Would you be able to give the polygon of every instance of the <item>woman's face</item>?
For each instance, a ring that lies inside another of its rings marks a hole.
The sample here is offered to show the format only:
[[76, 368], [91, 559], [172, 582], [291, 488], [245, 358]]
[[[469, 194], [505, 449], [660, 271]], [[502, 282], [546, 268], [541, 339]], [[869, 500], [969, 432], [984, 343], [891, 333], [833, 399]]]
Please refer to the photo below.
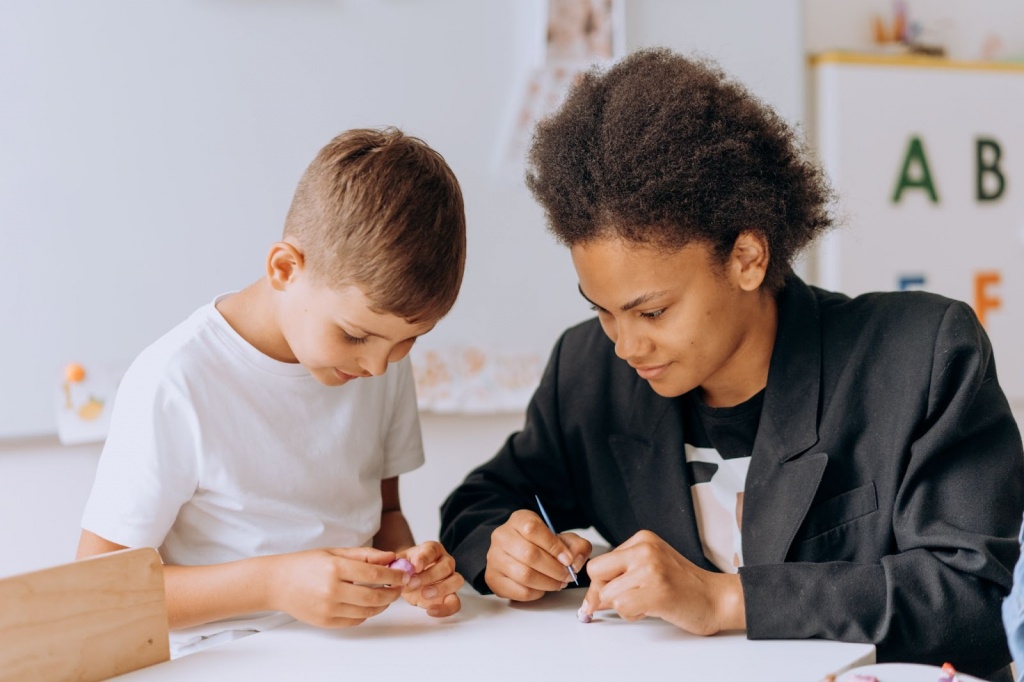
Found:
[[594, 307], [605, 332], [615, 345], [615, 354], [628, 363], [660, 396], [675, 397], [701, 386], [707, 403], [717, 406], [737, 405], [765, 387], [776, 327], [775, 297], [760, 288], [769, 256], [763, 241], [751, 233], [742, 233], [725, 265], [714, 259], [709, 246], [695, 242], [675, 251], [641, 245], [610, 237], [576, 245], [571, 250], [581, 293]]

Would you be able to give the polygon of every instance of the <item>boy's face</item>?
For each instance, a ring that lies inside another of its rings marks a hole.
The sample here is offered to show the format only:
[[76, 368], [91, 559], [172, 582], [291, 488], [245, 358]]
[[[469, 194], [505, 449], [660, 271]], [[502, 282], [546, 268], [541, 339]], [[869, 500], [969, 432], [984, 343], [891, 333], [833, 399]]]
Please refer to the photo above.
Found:
[[326, 385], [339, 386], [357, 378], [382, 375], [390, 362], [397, 362], [406, 356], [417, 338], [434, 328], [434, 322], [413, 325], [398, 316], [374, 312], [369, 301], [357, 285], [336, 289], [322, 285], [310, 277], [307, 271], [301, 269], [281, 292], [278, 319], [280, 330], [291, 353], [317, 380]]
[[736, 405], [763, 388], [775, 332], [775, 299], [760, 288], [768, 258], [760, 242], [754, 240], [740, 249], [741, 235], [733, 254], [725, 265], [713, 260], [710, 248], [698, 242], [674, 251], [630, 243], [614, 237], [574, 246], [571, 250], [581, 292], [594, 306], [606, 335], [615, 343], [615, 354], [634, 367], [659, 395], [673, 398], [700, 386], [708, 403], [718, 406]]

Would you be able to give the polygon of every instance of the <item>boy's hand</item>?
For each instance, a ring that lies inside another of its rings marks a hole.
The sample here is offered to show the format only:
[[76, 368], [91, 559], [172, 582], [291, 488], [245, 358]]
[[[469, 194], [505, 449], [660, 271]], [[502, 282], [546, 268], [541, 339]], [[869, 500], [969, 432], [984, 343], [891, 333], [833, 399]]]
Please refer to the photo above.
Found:
[[410, 577], [402, 570], [388, 568], [387, 564], [396, 559], [396, 554], [367, 547], [319, 549], [267, 557], [271, 567], [267, 579], [268, 602], [273, 609], [284, 611], [301, 621], [323, 627], [341, 628], [358, 625], [368, 618], [378, 614], [399, 597]]
[[591, 614], [600, 609], [614, 609], [624, 620], [633, 621], [649, 616], [658, 617], [694, 634], [707, 635], [730, 629], [746, 629], [742, 586], [738, 575], [709, 572], [696, 566], [655, 534], [645, 530], [637, 533], [613, 551], [593, 559], [588, 565], [588, 574], [592, 581], [581, 610]]
[[538, 515], [528, 510], [514, 511], [508, 521], [492, 531], [484, 578], [494, 595], [518, 601], [530, 601], [540, 598], [544, 593], [564, 588], [570, 579], [567, 567], [571, 565], [576, 572], [580, 571], [593, 549], [590, 542], [574, 533], [553, 534]]
[[406, 559], [413, 564], [415, 572], [402, 594], [408, 603], [426, 609], [428, 614], [433, 617], [443, 617], [451, 615], [459, 611], [462, 605], [457, 593], [464, 583], [463, 577], [455, 571], [455, 561], [438, 542], [428, 541], [399, 552], [398, 556]]

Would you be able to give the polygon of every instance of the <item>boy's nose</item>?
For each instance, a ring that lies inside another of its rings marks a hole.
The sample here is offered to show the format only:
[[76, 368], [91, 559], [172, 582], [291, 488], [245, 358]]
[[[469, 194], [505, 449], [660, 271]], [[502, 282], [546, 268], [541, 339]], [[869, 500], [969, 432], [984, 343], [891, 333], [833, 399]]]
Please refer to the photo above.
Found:
[[365, 357], [361, 359], [360, 365], [364, 371], [373, 376], [379, 376], [385, 373], [388, 363], [388, 359], [386, 355], [382, 355], [379, 357]]

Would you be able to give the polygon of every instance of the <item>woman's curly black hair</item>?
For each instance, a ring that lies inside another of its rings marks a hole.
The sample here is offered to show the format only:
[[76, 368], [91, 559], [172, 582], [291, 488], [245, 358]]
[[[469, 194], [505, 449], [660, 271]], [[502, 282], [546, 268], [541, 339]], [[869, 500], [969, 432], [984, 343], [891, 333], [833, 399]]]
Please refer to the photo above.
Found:
[[832, 225], [828, 209], [833, 192], [818, 166], [810, 160], [790, 126], [775, 112], [726, 75], [713, 62], [686, 58], [661, 47], [635, 52], [606, 71], [594, 67], [573, 87], [561, 109], [538, 124], [529, 154], [526, 184], [546, 212], [549, 228], [562, 243], [570, 246], [613, 235], [631, 242], [678, 249], [692, 242], [706, 242], [724, 265], [740, 232], [749, 230], [764, 236], [770, 255], [764, 286], [772, 292], [781, 289], [796, 253]]

